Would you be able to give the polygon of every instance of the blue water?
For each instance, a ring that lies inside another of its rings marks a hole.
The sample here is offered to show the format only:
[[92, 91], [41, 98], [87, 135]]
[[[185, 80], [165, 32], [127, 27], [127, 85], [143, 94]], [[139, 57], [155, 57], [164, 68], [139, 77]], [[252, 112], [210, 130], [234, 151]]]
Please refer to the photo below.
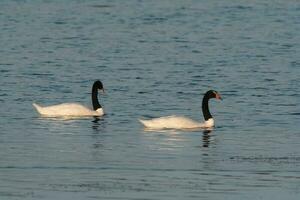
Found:
[[[69, 0], [55, 1], [11, 1], [5, 0], [0, 2], [0, 157], [0, 200], [30, 199], [46, 200], [59, 199], [69, 200], [96, 199], [145, 199], [150, 200], [173, 199], [299, 199], [300, 195], [300, 58], [300, 2], [296, 0], [224, 1], [145, 1], [141, 0], [125, 1], [73, 1]], [[217, 126], [209, 133], [202, 130], [188, 131], [145, 131], [136, 119], [163, 116], [173, 114], [184, 115], [202, 122], [201, 103], [203, 94], [210, 89], [218, 90], [223, 97], [223, 101], [210, 100], [210, 108]], [[32, 107], [33, 102], [48, 105], [66, 102], [77, 102], [91, 106], [90, 93], [93, 80], [102, 80], [107, 93], [99, 97], [107, 115], [98, 119], [91, 118], [66, 120], [41, 118]]]

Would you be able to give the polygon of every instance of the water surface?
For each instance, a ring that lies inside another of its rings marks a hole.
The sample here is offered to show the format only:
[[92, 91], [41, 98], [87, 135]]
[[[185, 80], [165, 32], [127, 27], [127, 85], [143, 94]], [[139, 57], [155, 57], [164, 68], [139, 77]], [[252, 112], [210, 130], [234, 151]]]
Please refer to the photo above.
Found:
[[[245, 2], [233, 1], [76, 1], [4, 1], [0, 2], [0, 76], [0, 199], [56, 199], [177, 199], [300, 199], [300, 144], [299, 131], [300, 109], [299, 58], [300, 42], [300, 3], [295, 0], [269, 0]], [[220, 92], [224, 100], [220, 102], [211, 99], [210, 106], [217, 126], [211, 131], [196, 130], [192, 131], [145, 131], [136, 119], [176, 114], [184, 115], [202, 121], [201, 107], [202, 95], [211, 88]], [[91, 106], [90, 93], [93, 80], [102, 79], [107, 94], [99, 98], [107, 114], [103, 117], [66, 120], [39, 117], [31, 105], [34, 101], [43, 105], [67, 102], [78, 102]]]

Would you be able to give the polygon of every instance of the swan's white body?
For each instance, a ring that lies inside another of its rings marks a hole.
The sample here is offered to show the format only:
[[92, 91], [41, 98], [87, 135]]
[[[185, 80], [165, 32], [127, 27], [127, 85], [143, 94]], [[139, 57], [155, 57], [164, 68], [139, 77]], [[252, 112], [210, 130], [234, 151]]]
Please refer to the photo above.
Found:
[[205, 128], [209, 128], [214, 126], [214, 122], [213, 118], [211, 118], [206, 121], [202, 123], [198, 122], [188, 118], [181, 116], [172, 115], [172, 116], [161, 117], [148, 120], [139, 120], [146, 128], [155, 129], [186, 129]]
[[156, 118], [148, 120], [140, 120], [140, 121], [146, 128], [153, 129], [189, 129], [206, 128], [210, 128], [214, 126], [214, 120], [212, 116], [209, 111], [208, 103], [209, 99], [214, 98], [221, 100], [222, 99], [218, 92], [214, 90], [210, 90], [205, 93], [205, 94], [202, 101], [202, 111], [205, 122], [201, 123], [185, 117], [173, 115], [171, 116]]
[[65, 103], [51, 106], [47, 106], [43, 107], [37, 104], [33, 103], [33, 105], [40, 114], [44, 116], [56, 117], [65, 116], [100, 116], [104, 115], [104, 112], [102, 108], [98, 108], [95, 112], [95, 110], [92, 110], [82, 105], [75, 103]]

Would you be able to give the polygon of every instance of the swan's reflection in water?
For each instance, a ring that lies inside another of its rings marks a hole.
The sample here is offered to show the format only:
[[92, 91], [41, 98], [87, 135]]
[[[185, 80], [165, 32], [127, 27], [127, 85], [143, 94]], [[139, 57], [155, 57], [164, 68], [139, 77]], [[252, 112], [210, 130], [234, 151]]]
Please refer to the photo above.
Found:
[[186, 135], [181, 132], [182, 131], [171, 129], [153, 129], [145, 128], [144, 127], [143, 132], [146, 139], [147, 137], [148, 148], [154, 151], [161, 150], [167, 151], [171, 152], [184, 147], [187, 140]]
[[209, 147], [209, 145], [211, 141], [211, 134], [209, 134], [213, 131], [211, 130], [207, 130], [209, 129], [205, 130], [204, 129], [202, 139], [203, 143], [202, 147]]
[[[194, 140], [193, 137], [198, 137], [201, 143], [201, 139], [197, 136], [201, 136], [201, 132], [203, 133], [202, 136], [202, 144], [198, 143], [197, 147], [200, 148], [206, 148], [210, 147], [211, 144], [213, 139], [212, 134], [213, 129], [212, 128], [206, 129], [188, 129], [184, 130], [164, 129], [154, 129], [144, 128], [144, 133], [146, 133], [147, 138], [151, 138], [158, 141], [156, 145], [160, 144], [162, 149], [166, 146], [173, 150], [179, 147], [183, 147], [187, 145], [190, 145], [188, 141]], [[191, 134], [197, 134], [195, 135], [189, 135]]]
[[92, 129], [96, 131], [98, 131], [100, 126], [100, 122], [101, 118], [97, 117], [93, 117], [95, 118], [92, 120]]
[[91, 125], [93, 132], [92, 137], [94, 142], [93, 144], [93, 148], [98, 149], [98, 148], [102, 148], [104, 147], [104, 143], [103, 142], [104, 138], [103, 135], [101, 135], [105, 130], [106, 129], [106, 125], [105, 120], [101, 117], [93, 117], [95, 118], [91, 121], [92, 123], [92, 127]]

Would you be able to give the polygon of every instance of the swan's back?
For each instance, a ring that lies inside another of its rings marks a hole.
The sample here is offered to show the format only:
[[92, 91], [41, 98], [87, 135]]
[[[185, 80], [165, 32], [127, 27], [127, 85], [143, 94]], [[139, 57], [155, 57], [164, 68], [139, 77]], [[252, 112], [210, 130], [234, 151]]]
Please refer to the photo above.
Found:
[[155, 129], [164, 129], [162, 128], [169, 129], [188, 129], [205, 127], [205, 125], [204, 123], [200, 123], [188, 118], [181, 116], [172, 115], [172, 116], [163, 117], [147, 120], [140, 120], [140, 121], [145, 127]]
[[39, 105], [34, 103], [33, 105], [40, 114], [46, 116], [100, 116], [104, 114], [102, 108], [98, 109], [95, 111], [85, 107], [85, 106], [75, 103], [65, 103], [57, 105], [43, 107]]

